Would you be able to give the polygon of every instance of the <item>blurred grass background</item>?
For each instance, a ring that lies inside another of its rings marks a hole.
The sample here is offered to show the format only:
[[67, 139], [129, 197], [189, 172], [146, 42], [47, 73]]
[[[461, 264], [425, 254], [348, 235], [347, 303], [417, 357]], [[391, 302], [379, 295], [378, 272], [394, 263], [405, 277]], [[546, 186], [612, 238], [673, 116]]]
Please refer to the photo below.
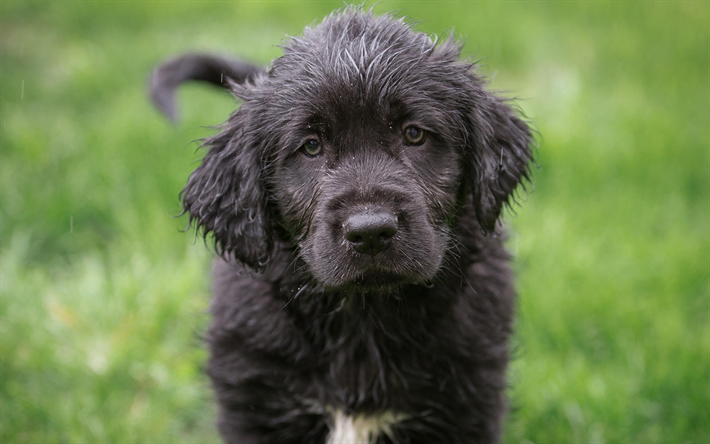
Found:
[[[210, 252], [189, 233], [179, 233], [187, 221], [170, 217], [179, 212], [178, 194], [200, 155], [193, 140], [213, 133], [207, 126], [222, 122], [237, 103], [225, 94], [204, 86], [188, 85], [179, 94], [183, 120], [172, 127], [147, 103], [144, 86], [150, 69], [162, 59], [191, 49], [230, 54], [265, 64], [281, 53], [276, 44], [344, 3], [340, 2], [1, 2], [0, 7], [0, 223], [0, 441], [4, 443], [217, 443], [211, 394], [202, 368], [206, 355], [198, 339], [207, 322]], [[375, 10], [396, 11], [419, 20], [418, 30], [441, 35], [452, 29], [467, 40], [465, 54], [485, 57], [483, 71], [492, 78], [491, 88], [510, 91], [541, 132], [534, 191], [515, 215], [508, 214], [520, 299], [509, 393], [513, 409], [507, 421], [506, 443], [707, 443], [710, 439], [710, 8], [708, 2], [383, 2]]]

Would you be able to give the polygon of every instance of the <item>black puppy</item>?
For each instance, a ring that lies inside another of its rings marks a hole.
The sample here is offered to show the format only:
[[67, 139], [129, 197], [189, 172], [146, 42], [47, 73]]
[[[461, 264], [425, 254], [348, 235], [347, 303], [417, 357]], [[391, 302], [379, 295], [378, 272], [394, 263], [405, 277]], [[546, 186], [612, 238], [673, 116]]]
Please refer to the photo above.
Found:
[[460, 45], [451, 39], [439, 44], [423, 33], [414, 32], [404, 21], [349, 7], [326, 18], [321, 24], [288, 41], [281, 56], [267, 69], [209, 56], [188, 55], [163, 64], [152, 75], [151, 92], [157, 105], [174, 117], [173, 91], [183, 80], [203, 80], [229, 87], [242, 102], [217, 135], [206, 140], [209, 150], [181, 193], [185, 211], [206, 236], [212, 232], [220, 257], [214, 271], [213, 322], [207, 336], [211, 355], [208, 368], [219, 405], [218, 426], [226, 442], [237, 444], [260, 443], [490, 443], [498, 440], [506, 407], [504, 396], [507, 350], [514, 305], [512, 278], [497, 221], [502, 208], [520, 181], [527, 178], [532, 139], [529, 128], [502, 99], [487, 92], [471, 64], [459, 60]]

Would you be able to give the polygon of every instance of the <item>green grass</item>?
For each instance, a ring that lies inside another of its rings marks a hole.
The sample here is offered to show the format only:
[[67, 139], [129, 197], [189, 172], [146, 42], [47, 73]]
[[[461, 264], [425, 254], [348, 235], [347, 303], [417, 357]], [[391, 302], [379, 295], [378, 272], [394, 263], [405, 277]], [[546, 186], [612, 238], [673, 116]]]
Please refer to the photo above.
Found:
[[[144, 87], [149, 69], [161, 59], [190, 49], [223, 52], [265, 64], [281, 52], [274, 45], [343, 3], [339, 2], [122, 2], [3, 2], [0, 6], [0, 292], [0, 443], [120, 443], [217, 442], [209, 384], [202, 370], [206, 356], [199, 337], [208, 320], [210, 252], [190, 233], [180, 233], [187, 221], [170, 217], [179, 212], [178, 194], [199, 155], [190, 141], [213, 133], [207, 126], [222, 122], [236, 103], [229, 97], [206, 87], [186, 86], [180, 93], [183, 121], [171, 127], [146, 101]], [[702, 443], [710, 441], [710, 9], [708, 2], [382, 2], [377, 11], [396, 10], [420, 20], [419, 30], [443, 34], [451, 29], [467, 38], [466, 55], [484, 56], [492, 88], [510, 91], [541, 132], [535, 188], [515, 215], [508, 215], [520, 297], [509, 393], [512, 401], [505, 441], [511, 443]]]

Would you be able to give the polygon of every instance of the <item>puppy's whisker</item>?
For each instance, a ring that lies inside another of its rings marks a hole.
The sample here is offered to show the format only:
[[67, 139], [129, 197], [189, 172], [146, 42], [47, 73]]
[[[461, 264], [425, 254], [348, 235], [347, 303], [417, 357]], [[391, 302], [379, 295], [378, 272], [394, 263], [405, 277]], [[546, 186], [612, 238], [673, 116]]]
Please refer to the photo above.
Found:
[[300, 295], [309, 288], [310, 284], [311, 283], [306, 283], [293, 295], [281, 309], [282, 310], [288, 306], [291, 302], [297, 299], [299, 295]]

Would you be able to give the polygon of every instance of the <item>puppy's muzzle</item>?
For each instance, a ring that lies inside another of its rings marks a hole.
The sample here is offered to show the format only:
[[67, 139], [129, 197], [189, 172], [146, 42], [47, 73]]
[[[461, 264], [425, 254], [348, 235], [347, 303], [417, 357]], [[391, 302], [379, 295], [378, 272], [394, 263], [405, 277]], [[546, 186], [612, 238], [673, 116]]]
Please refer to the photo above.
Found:
[[345, 238], [353, 248], [357, 252], [374, 256], [380, 252], [386, 250], [391, 244], [392, 238], [396, 235], [398, 228], [397, 216], [383, 211], [374, 213], [366, 212], [360, 212], [349, 216], [343, 224], [343, 232]]

